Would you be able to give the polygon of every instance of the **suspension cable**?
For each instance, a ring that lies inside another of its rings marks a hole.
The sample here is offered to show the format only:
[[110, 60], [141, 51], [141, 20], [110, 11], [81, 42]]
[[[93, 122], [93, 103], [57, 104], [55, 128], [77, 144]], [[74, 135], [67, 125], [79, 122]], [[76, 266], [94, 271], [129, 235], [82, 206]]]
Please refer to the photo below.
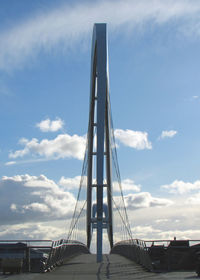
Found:
[[[131, 238], [132, 240], [132, 236], [131, 229], [129, 221], [126, 207], [121, 183], [121, 178], [119, 168], [118, 159], [117, 155], [115, 137], [114, 132], [114, 128], [112, 114], [111, 107], [110, 96], [108, 96], [108, 104], [109, 114], [111, 125], [111, 133], [113, 144], [112, 146], [111, 144], [112, 150], [112, 156], [113, 162], [115, 169], [117, 177], [120, 190], [121, 197], [122, 199], [124, 214], [125, 217], [123, 218], [120, 212], [120, 215], [123, 221], [125, 220], [127, 224], [126, 227]], [[116, 204], [114, 200], [112, 196], [112, 201], [113, 199], [115, 206]], [[117, 205], [117, 209], [119, 212], [119, 209]]]

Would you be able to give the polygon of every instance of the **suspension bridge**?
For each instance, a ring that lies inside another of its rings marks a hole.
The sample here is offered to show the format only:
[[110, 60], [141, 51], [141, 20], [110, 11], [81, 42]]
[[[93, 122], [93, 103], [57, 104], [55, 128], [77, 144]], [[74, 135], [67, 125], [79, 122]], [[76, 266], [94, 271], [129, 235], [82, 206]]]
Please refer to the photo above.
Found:
[[[65, 279], [183, 279], [192, 279], [197, 275], [193, 271], [197, 268], [197, 259], [196, 254], [200, 251], [199, 240], [161, 240], [147, 241], [135, 239], [132, 234], [124, 199], [117, 156], [109, 92], [108, 57], [107, 35], [106, 24], [94, 24], [92, 43], [89, 118], [87, 141], [83, 163], [82, 172], [76, 203], [67, 238], [58, 241], [44, 240], [26, 240], [16, 241], [0, 240], [0, 249], [1, 268], [3, 273], [12, 272], [53, 272], [45, 274], [26, 275], [26, 279]], [[186, 269], [190, 272], [179, 272]], [[155, 272], [166, 272], [159, 275]], [[108, 254], [104, 253], [107, 248]]]

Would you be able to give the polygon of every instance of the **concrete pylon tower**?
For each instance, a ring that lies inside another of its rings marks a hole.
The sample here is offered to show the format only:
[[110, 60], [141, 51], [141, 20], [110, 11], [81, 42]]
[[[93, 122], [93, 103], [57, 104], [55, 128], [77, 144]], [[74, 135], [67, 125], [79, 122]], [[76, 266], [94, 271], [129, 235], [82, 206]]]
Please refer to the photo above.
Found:
[[[90, 247], [93, 229], [97, 229], [97, 239], [96, 243], [97, 251], [97, 262], [101, 262], [102, 258], [103, 227], [107, 229], [110, 246], [112, 249], [113, 243], [113, 229], [112, 206], [112, 189], [111, 166], [111, 156], [110, 131], [109, 94], [108, 60], [106, 23], [99, 23], [94, 25], [93, 32], [91, 63], [91, 74], [90, 97], [90, 107], [88, 133], [88, 166], [87, 175], [88, 179], [87, 184], [87, 245], [89, 249]], [[94, 193], [96, 193], [96, 202], [93, 202], [92, 198]], [[103, 204], [103, 197], [107, 196], [107, 202]]]

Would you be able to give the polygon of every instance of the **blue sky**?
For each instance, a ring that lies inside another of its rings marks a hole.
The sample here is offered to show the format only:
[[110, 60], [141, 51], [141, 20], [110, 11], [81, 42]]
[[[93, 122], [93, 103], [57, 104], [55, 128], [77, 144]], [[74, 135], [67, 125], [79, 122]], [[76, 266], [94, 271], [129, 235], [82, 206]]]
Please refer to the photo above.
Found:
[[[138, 237], [166, 238], [175, 235], [168, 230], [173, 222], [173, 230], [179, 237], [198, 238], [200, 232], [196, 225], [198, 219], [198, 204], [200, 200], [200, 179], [199, 174], [200, 152], [200, 132], [199, 128], [200, 108], [200, 52], [200, 3], [196, 1], [177, 0], [105, 1], [15, 1], [9, 0], [0, 2], [0, 121], [1, 128], [0, 153], [1, 178], [0, 187], [3, 210], [7, 209], [7, 216], [1, 215], [1, 238], [30, 237], [55, 238], [63, 235], [62, 224], [59, 224], [60, 232], [56, 232], [58, 215], [53, 214], [58, 211], [60, 223], [70, 217], [71, 209], [66, 208], [68, 201], [73, 201], [82, 167], [82, 158], [87, 130], [88, 120], [90, 73], [90, 58], [92, 29], [95, 22], [108, 22], [110, 89], [112, 111], [118, 146], [118, 157], [130, 218], [134, 233]], [[11, 192], [15, 190], [25, 193], [23, 200], [17, 196], [11, 197]], [[146, 219], [147, 213], [155, 220], [154, 225]], [[8, 235], [8, 229], [15, 230], [12, 235]], [[56, 225], [49, 223], [49, 216]], [[16, 223], [19, 230], [14, 229]]]

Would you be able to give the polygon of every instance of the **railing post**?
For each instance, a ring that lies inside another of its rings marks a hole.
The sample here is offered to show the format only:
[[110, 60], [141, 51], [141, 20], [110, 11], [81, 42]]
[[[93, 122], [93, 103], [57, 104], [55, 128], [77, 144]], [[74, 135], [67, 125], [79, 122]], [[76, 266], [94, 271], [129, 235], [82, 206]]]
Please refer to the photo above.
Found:
[[31, 271], [30, 258], [30, 249], [27, 245], [25, 252], [26, 264], [26, 271], [29, 272]]

